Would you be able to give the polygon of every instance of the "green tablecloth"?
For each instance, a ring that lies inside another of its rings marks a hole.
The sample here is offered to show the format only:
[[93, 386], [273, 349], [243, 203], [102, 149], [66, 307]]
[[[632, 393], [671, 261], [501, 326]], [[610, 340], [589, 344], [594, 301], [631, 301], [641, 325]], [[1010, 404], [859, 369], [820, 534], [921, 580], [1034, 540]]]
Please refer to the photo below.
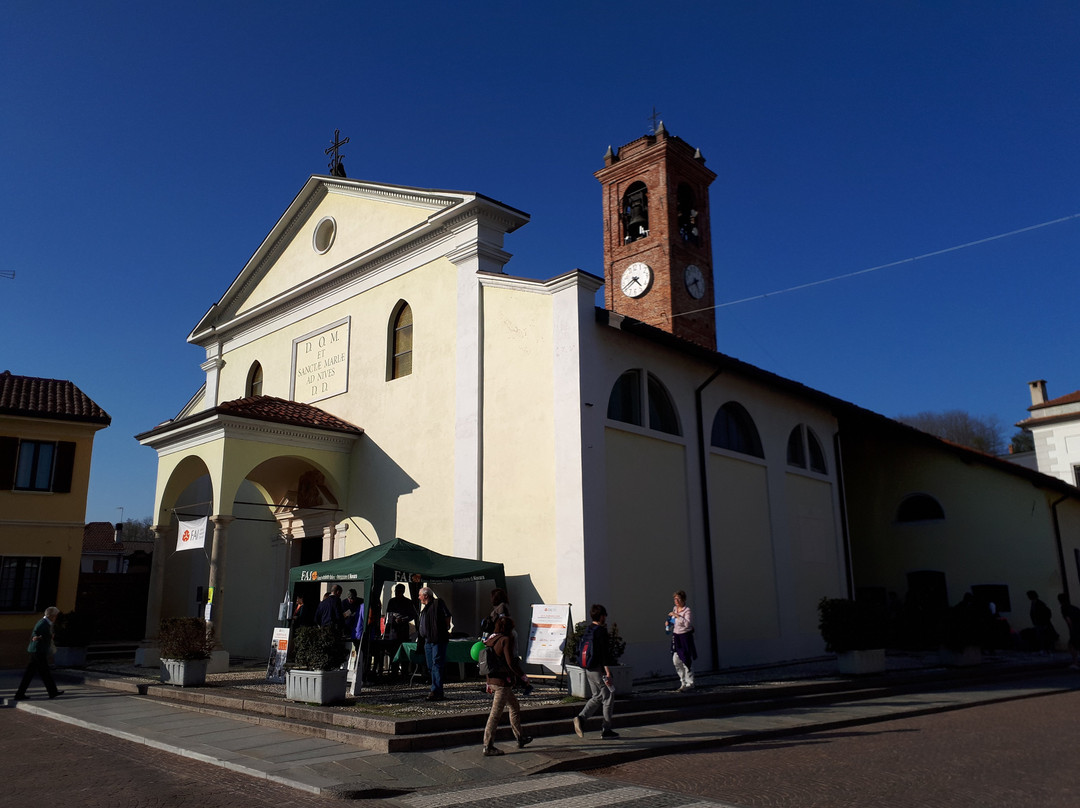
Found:
[[[446, 658], [446, 663], [466, 664], [475, 663], [470, 652], [477, 639], [467, 639], [465, 640], [453, 640], [448, 643]], [[418, 642], [403, 642], [394, 659], [394, 663], [426, 664], [424, 654], [418, 651]]]

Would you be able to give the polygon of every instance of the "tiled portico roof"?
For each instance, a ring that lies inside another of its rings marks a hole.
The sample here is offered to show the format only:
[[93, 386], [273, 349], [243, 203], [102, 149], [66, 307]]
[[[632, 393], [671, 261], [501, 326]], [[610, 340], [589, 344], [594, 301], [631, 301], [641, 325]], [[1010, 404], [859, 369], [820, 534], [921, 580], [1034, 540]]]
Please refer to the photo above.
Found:
[[362, 434], [364, 430], [311, 405], [268, 396], [254, 396], [220, 403], [216, 408], [217, 413], [252, 419], [297, 426], [320, 428], [349, 433]]
[[14, 375], [6, 370], [0, 374], [0, 414], [49, 419], [98, 423], [107, 425], [111, 423], [111, 417], [73, 383], [68, 381]]

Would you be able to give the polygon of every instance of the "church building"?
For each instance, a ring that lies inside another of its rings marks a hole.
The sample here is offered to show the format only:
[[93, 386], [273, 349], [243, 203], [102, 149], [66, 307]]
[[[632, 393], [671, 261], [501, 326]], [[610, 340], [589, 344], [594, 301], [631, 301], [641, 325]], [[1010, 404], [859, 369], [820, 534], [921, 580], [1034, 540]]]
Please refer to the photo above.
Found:
[[[176, 416], [137, 437], [158, 453], [154, 555], [146, 634], [151, 647], [160, 616], [210, 612], [225, 652], [248, 657], [263, 655], [293, 566], [348, 555], [399, 537], [444, 554], [503, 563], [515, 616], [527, 617], [531, 603], [570, 603], [573, 620], [585, 620], [591, 603], [603, 602], [627, 643], [626, 661], [638, 676], [670, 671], [670, 649], [661, 625], [675, 590], [688, 591], [702, 669], [821, 655], [816, 603], [851, 592], [839, 471], [838, 400], [717, 352], [709, 187], [715, 176], [698, 150], [659, 126], [656, 131], [608, 153], [596, 174], [603, 203], [604, 277], [576, 269], [543, 281], [515, 276], [508, 243], [529, 215], [481, 194], [395, 186], [347, 178], [339, 166], [309, 179], [251, 258], [187, 338], [205, 350], [205, 384]], [[459, 630], [472, 634], [487, 609], [487, 590], [461, 584], [443, 587]], [[174, 551], [178, 519], [210, 519], [207, 553]]]

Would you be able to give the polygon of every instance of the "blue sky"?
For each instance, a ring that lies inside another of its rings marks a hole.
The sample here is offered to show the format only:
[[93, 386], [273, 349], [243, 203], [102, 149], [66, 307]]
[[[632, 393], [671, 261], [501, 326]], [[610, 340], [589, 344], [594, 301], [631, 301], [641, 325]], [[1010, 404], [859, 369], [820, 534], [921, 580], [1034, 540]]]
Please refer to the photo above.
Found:
[[[175, 415], [202, 383], [202, 352], [184, 338], [230, 283], [310, 175], [327, 171], [324, 150], [336, 128], [351, 139], [343, 157], [349, 176], [388, 183], [479, 192], [530, 213], [533, 221], [507, 239], [512, 274], [547, 278], [575, 268], [602, 275], [601, 202], [595, 172], [608, 145], [620, 146], [646, 133], [654, 105], [669, 131], [700, 148], [717, 175], [710, 197], [718, 304], [891, 263], [1080, 213], [1080, 5], [1073, 2], [729, 2], [672, 4], [463, 2], [363, 3], [43, 3], [9, 0], [0, 23], [0, 270], [17, 272], [14, 280], [0, 278], [2, 366], [16, 374], [71, 379], [114, 417], [96, 440], [87, 521], [151, 515], [157, 457], [132, 437]], [[1028, 380], [1045, 377], [1052, 397], [1080, 388], [1073, 339], [1080, 288], [1080, 218], [860, 276], [717, 309], [719, 350], [886, 415], [959, 409], [1013, 423], [1026, 415]]]

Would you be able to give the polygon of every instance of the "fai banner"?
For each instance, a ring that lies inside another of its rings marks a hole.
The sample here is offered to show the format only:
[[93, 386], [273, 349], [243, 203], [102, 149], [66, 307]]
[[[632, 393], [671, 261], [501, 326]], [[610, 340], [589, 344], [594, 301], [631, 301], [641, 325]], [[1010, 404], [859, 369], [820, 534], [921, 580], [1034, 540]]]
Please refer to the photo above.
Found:
[[208, 517], [202, 517], [196, 520], [179, 522], [178, 535], [176, 550], [179, 551], [204, 548]]

